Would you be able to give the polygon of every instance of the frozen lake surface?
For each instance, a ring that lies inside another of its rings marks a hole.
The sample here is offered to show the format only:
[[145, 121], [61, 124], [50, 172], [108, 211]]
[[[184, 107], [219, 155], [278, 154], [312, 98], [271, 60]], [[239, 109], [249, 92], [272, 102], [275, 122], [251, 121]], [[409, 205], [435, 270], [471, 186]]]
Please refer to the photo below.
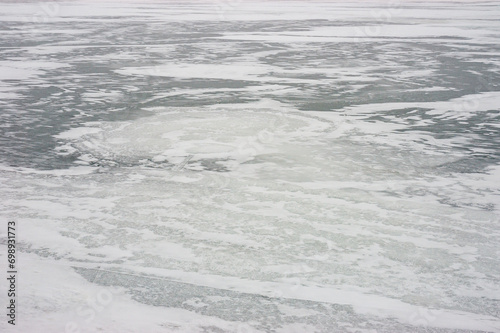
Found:
[[[414, 332], [500, 332], [500, 6], [496, 2], [432, 3], [248, 2], [224, 1], [201, 3], [0, 3], [0, 219], [18, 222], [19, 268], [18, 322], [15, 330], [2, 319], [0, 331], [33, 332]], [[7, 304], [5, 278], [2, 282], [1, 305]], [[6, 226], [0, 232], [0, 246], [6, 249]], [[2, 250], [0, 261], [8, 261]]]

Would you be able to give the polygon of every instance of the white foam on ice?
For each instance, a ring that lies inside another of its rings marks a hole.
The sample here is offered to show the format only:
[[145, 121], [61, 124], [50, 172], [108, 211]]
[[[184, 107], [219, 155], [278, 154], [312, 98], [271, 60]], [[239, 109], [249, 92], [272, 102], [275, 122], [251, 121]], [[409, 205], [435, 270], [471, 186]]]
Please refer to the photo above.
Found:
[[56, 135], [55, 137], [59, 139], [76, 139], [81, 137], [85, 135], [98, 133], [102, 131], [102, 129], [97, 127], [79, 127], [77, 128], [73, 128], [71, 129]]
[[229, 64], [225, 63], [223, 64], [172, 64], [153, 67], [139, 68], [128, 68], [116, 70], [118, 73], [128, 75], [148, 75], [174, 77], [182, 79], [191, 78], [222, 79], [229, 79], [233, 80], [237, 78], [241, 80], [254, 80], [260, 75], [268, 73], [272, 67], [259, 66], [249, 63], [239, 63]]

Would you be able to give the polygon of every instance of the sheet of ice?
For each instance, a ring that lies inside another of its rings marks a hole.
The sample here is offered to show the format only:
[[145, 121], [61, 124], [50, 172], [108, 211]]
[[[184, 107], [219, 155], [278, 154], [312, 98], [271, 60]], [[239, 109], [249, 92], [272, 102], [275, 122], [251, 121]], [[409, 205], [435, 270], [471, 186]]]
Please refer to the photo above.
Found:
[[[497, 202], [499, 193], [483, 174], [472, 175], [467, 179], [450, 176], [414, 162], [429, 157], [410, 152], [395, 165], [390, 159], [398, 149], [389, 146], [381, 147], [357, 143], [349, 132], [342, 132], [338, 118], [324, 119], [310, 113], [294, 111], [284, 105], [263, 101], [259, 103], [220, 107], [155, 109], [155, 115], [130, 122], [101, 123], [102, 131], [83, 129], [60, 134], [107, 171], [87, 175], [39, 177], [36, 173], [15, 179], [10, 188], [25, 188], [24, 182], [29, 182], [31, 189], [29, 193], [11, 191], [5, 201], [6, 215], [21, 211], [38, 216], [35, 220], [22, 219], [32, 225], [24, 234], [34, 249], [50, 248], [50, 255], [79, 268], [87, 280], [104, 286], [119, 285], [141, 302], [152, 302], [148, 297], [142, 299], [135, 283], [125, 283], [126, 274], [138, 274], [138, 282], [160, 278], [162, 282], [145, 284], [146, 294], [159, 292], [173, 283], [189, 283], [195, 294], [184, 295], [182, 307], [228, 321], [217, 323], [217, 327], [229, 330], [244, 324], [247, 313], [234, 317], [223, 315], [224, 306], [201, 295], [224, 295], [232, 301], [254, 295], [300, 309], [302, 302], [346, 306], [357, 314], [350, 319], [361, 316], [374, 324], [383, 320], [396, 320], [399, 326], [424, 322], [426, 327], [486, 331], [498, 330], [498, 319], [493, 315], [478, 314], [455, 303], [463, 292], [472, 293], [467, 299], [473, 303], [484, 289], [498, 295], [498, 289], [488, 276], [496, 268], [484, 266], [498, 251], [494, 246], [498, 233], [495, 224], [499, 210], [481, 211], [473, 209]], [[337, 314], [322, 310], [307, 318], [330, 318], [342, 322]], [[101, 278], [90, 278], [95, 266], [89, 260], [105, 270]], [[449, 156], [437, 155], [431, 164], [438, 165], [449, 162]], [[119, 311], [126, 303], [120, 290], [120, 301], [109, 311]], [[442, 207], [442, 200], [455, 201], [460, 208]], [[12, 181], [12, 171], [4, 172], [3, 179]], [[189, 182], [175, 180], [178, 175], [193, 179]], [[160, 300], [152, 304], [168, 306], [169, 300]], [[288, 325], [304, 325], [302, 320], [292, 320]], [[247, 323], [254, 330], [264, 329], [258, 324]], [[458, 281], [464, 278], [471, 287], [466, 287]], [[117, 165], [130, 165], [125, 168], [107, 169]], [[363, 121], [352, 120], [353, 129]], [[337, 132], [332, 140], [324, 134]], [[184, 164], [176, 170], [180, 156]], [[470, 189], [466, 193], [460, 189], [463, 185]], [[146, 327], [154, 327], [156, 321], [151, 321]], [[210, 322], [201, 320], [200, 328]], [[272, 270], [277, 263], [285, 266]], [[92, 325], [106, 325], [93, 320]]]
[[[296, 2], [132, 3], [0, 3], [0, 92], [2, 111], [0, 115], [0, 220], [18, 222], [20, 331], [80, 332], [495, 332], [499, 331], [500, 274], [499, 101], [498, 6], [494, 3], [404, 3], [394, 7], [378, 3]], [[0, 230], [0, 242], [5, 246], [6, 229]], [[1, 332], [12, 329], [0, 321]]]

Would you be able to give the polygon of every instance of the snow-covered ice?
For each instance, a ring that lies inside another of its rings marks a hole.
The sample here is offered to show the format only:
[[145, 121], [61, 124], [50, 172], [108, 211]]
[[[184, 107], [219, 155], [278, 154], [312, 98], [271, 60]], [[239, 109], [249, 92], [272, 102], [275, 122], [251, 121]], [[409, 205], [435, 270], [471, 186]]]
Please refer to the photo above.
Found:
[[[500, 92], [499, 6], [494, 2], [367, 2], [171, 2], [74, 2], [46, 3], [0, 3], [0, 220], [18, 222], [19, 308], [16, 328], [0, 320], [3, 332], [500, 332]], [[2, 278], [0, 305], [7, 304], [6, 283]], [[0, 230], [0, 246], [6, 250], [7, 229]], [[1, 250], [0, 260], [6, 264], [6, 251]]]

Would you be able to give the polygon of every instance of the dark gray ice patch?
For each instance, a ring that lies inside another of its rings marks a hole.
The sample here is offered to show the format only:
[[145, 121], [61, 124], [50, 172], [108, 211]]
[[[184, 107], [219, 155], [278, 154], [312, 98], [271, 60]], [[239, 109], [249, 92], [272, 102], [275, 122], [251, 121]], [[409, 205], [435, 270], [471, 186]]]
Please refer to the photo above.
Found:
[[[366, 330], [375, 330], [380, 333], [403, 332], [432, 332], [439, 333], [480, 332], [476, 331], [452, 330], [402, 324], [393, 319], [379, 318], [355, 313], [351, 306], [277, 297], [271, 297], [255, 294], [195, 285], [152, 276], [77, 267], [73, 267], [75, 271], [88, 281], [102, 286], [113, 287], [122, 287], [137, 302], [158, 307], [179, 308], [194, 312], [203, 315], [222, 319], [231, 322], [241, 322], [252, 323], [254, 328], [268, 332], [273, 332], [290, 324], [306, 324], [315, 327], [315, 331], [324, 333]], [[214, 333], [216, 328], [208, 325], [204, 328]], [[287, 313], [290, 308], [295, 314]]]
[[486, 155], [477, 155], [473, 154], [465, 158], [460, 159], [456, 161], [445, 163], [436, 167], [443, 171], [461, 173], [479, 173], [484, 172], [485, 168], [489, 166], [498, 162], [498, 158], [492, 156]]

